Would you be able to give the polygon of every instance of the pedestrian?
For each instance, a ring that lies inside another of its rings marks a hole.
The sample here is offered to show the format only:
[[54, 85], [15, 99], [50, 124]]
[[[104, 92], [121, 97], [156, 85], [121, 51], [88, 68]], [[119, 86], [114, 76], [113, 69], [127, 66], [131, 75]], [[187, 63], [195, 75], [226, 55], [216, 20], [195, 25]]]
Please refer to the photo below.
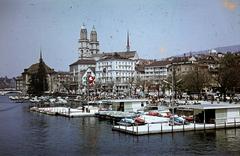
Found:
[[68, 107], [68, 115], [70, 115], [70, 107]]

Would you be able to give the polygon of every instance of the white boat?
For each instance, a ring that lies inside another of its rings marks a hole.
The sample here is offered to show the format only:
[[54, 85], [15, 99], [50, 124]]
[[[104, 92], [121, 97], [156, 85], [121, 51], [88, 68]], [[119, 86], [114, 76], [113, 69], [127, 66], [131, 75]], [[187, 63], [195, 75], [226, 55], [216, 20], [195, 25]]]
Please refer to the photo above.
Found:
[[30, 102], [35, 103], [41, 102], [40, 101], [36, 95], [35, 97], [30, 99]]
[[129, 126], [134, 124], [134, 119], [130, 118], [125, 118], [121, 119], [118, 123], [117, 121], [117, 124], [127, 126]]
[[152, 124], [153, 123], [165, 123], [169, 122], [169, 118], [161, 117], [153, 116], [145, 115], [141, 115], [139, 118], [143, 119], [145, 122], [146, 123]]

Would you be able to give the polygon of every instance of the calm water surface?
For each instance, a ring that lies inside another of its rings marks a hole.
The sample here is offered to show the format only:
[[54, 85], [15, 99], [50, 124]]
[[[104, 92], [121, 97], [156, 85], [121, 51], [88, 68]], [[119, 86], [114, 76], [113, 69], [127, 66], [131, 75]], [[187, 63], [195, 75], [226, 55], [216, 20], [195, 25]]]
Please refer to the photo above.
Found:
[[69, 118], [50, 116], [28, 111], [28, 104], [12, 103], [7, 96], [0, 96], [0, 156], [9, 155], [63, 155], [117, 155], [121, 156], [128, 155], [240, 155], [240, 129], [217, 130], [180, 133], [144, 136], [133, 136], [117, 132], [111, 130], [111, 124], [107, 121], [99, 121], [96, 117], [74, 118]]

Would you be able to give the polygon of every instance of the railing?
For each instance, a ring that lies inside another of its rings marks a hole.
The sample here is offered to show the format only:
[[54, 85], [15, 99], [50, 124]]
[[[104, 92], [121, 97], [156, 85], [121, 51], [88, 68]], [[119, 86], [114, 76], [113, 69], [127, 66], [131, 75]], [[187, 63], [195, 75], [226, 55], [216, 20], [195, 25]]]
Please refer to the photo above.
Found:
[[216, 119], [214, 125], [215, 123], [215, 128], [219, 127], [228, 128], [230, 126], [234, 126], [236, 128], [240, 122], [240, 117], [234, 117], [232, 118], [224, 118]]
[[197, 123], [194, 121], [189, 124], [184, 123], [180, 125], [176, 125], [165, 123], [149, 123], [144, 125], [140, 125], [136, 124], [131, 126], [123, 125], [117, 125], [113, 124], [113, 130], [118, 130], [123, 132], [132, 134], [137, 135], [146, 135], [156, 133], [167, 133], [191, 131], [201, 130], [214, 129], [218, 129], [225, 128], [223, 129], [230, 128], [235, 128], [240, 127], [240, 117], [236, 117], [234, 118], [224, 118], [215, 120], [213, 123]]

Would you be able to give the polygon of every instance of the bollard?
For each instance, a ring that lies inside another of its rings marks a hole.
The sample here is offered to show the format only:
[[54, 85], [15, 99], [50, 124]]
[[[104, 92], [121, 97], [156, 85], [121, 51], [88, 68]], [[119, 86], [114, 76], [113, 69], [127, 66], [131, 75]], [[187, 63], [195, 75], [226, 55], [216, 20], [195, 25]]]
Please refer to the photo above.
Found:
[[148, 135], [149, 133], [149, 122], [148, 124]]
[[216, 119], [214, 123], [215, 125], [215, 130], [216, 128]]
[[196, 124], [194, 119], [194, 131], [196, 131]]
[[185, 130], [185, 126], [184, 128], [185, 122], [183, 120], [183, 133]]
[[236, 118], [234, 118], [234, 126], [236, 129]]
[[138, 123], [137, 125], [137, 135], [138, 133]]
[[226, 120], [225, 122], [225, 130], [226, 128]]
[[162, 122], [161, 124], [161, 134], [162, 132]]

